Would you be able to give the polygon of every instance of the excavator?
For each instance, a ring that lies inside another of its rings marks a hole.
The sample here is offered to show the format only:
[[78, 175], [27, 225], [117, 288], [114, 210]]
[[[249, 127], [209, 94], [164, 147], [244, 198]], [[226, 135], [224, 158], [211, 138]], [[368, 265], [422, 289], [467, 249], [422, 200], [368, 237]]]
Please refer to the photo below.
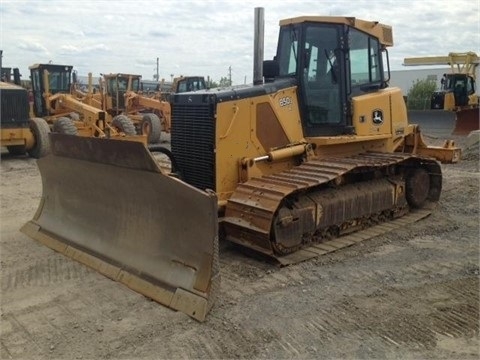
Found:
[[476, 88], [476, 72], [477, 68], [480, 63], [480, 59], [476, 53], [472, 52], [458, 53], [452, 52], [445, 56], [410, 57], [404, 59], [404, 66], [450, 65], [451, 68], [449, 73], [445, 73], [442, 79], [441, 89], [432, 93], [431, 108], [455, 112], [455, 127], [452, 134], [459, 135], [467, 135], [472, 131], [479, 130], [479, 97]]
[[254, 80], [252, 85], [174, 94], [171, 99], [172, 114], [171, 151], [164, 152], [172, 160], [169, 171], [160, 166], [151, 150], [142, 143], [51, 134], [52, 154], [37, 161], [43, 184], [43, 195], [36, 215], [20, 229], [30, 237], [168, 307], [185, 313], [197, 320], [204, 321], [220, 291], [219, 242], [230, 242], [280, 266], [290, 266], [357, 243], [424, 218], [432, 212], [441, 195], [442, 183], [442, 163], [456, 163], [462, 152], [451, 139], [439, 147], [426, 144], [418, 125], [408, 123], [406, 106], [401, 89], [387, 86], [390, 73], [387, 48], [393, 45], [392, 27], [376, 21], [366, 21], [351, 17], [303, 16], [281, 20], [277, 51], [273, 60], [263, 61], [263, 8], [255, 8], [255, 33]]

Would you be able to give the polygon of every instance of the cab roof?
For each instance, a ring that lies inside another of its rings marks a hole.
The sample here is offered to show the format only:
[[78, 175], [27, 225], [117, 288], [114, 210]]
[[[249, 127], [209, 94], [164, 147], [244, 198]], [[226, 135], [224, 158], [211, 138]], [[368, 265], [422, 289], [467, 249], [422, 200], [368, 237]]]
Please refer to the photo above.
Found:
[[385, 46], [393, 46], [393, 34], [391, 26], [380, 23], [377, 21], [369, 21], [358, 19], [354, 17], [321, 16], [301, 16], [297, 17], [280, 20], [279, 25], [282, 26], [307, 22], [317, 23], [321, 23], [342, 24], [347, 25], [369, 34], [379, 39], [380, 43]]

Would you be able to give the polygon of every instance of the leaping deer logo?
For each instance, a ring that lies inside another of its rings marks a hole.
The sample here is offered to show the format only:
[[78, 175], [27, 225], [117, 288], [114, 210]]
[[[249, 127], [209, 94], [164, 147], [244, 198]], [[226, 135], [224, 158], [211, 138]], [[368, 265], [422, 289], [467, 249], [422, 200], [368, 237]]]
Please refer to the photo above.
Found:
[[375, 109], [372, 114], [372, 121], [375, 125], [379, 125], [383, 124], [384, 120], [383, 118], [383, 114], [382, 110], [378, 109]]

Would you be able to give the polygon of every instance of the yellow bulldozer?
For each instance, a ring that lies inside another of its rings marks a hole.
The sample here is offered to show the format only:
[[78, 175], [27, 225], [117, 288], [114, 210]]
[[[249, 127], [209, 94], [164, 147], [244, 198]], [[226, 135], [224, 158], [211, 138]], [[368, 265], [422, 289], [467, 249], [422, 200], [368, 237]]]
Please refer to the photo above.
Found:
[[350, 17], [305, 16], [281, 20], [276, 57], [262, 63], [263, 8], [255, 8], [256, 54], [254, 64], [254, 85], [174, 94], [171, 99], [172, 113], [171, 149], [172, 170], [164, 171], [146, 146], [140, 143], [51, 134], [53, 154], [38, 160], [43, 183], [43, 197], [34, 218], [22, 227], [22, 231], [42, 243], [171, 308], [203, 321], [214, 302], [220, 282], [219, 267], [219, 241], [230, 241], [284, 266], [307, 260], [357, 243], [420, 219], [430, 214], [441, 195], [442, 173], [440, 162], [455, 163], [460, 159], [461, 151], [450, 139], [441, 146], [427, 146], [417, 125], [409, 123], [401, 89], [388, 87], [387, 47], [393, 45], [392, 28], [376, 21], [366, 21]]
[[410, 57], [404, 59], [404, 66], [450, 65], [450, 72], [446, 72], [443, 76], [440, 90], [436, 91], [432, 94], [431, 105], [431, 109], [436, 109], [455, 112], [455, 127], [452, 134], [459, 135], [467, 135], [472, 131], [479, 130], [479, 97], [476, 87], [476, 71], [480, 63], [480, 59], [476, 53], [472, 52], [458, 53], [452, 52], [445, 56]]
[[121, 140], [132, 140], [146, 143], [146, 136], [138, 136], [131, 120], [125, 117], [119, 117], [115, 119], [111, 123], [107, 122], [107, 114], [103, 110], [79, 100], [76, 95], [72, 94], [72, 65], [48, 64], [33, 64], [30, 68], [33, 96], [33, 111], [35, 116], [44, 118], [49, 124], [53, 132], [71, 135], [77, 135], [86, 137], [113, 138]]

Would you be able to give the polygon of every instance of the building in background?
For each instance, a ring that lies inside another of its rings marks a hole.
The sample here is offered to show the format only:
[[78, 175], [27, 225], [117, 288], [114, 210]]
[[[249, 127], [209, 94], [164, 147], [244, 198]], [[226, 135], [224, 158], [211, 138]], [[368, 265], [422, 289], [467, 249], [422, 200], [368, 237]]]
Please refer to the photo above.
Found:
[[445, 67], [441, 68], [415, 69], [401, 70], [391, 71], [391, 78], [389, 83], [391, 87], [397, 87], [401, 88], [405, 97], [408, 93], [408, 92], [414, 83], [418, 80], [424, 80], [429, 79], [435, 81], [437, 85], [437, 89], [440, 89], [440, 82], [444, 74], [450, 72], [450, 67]]

